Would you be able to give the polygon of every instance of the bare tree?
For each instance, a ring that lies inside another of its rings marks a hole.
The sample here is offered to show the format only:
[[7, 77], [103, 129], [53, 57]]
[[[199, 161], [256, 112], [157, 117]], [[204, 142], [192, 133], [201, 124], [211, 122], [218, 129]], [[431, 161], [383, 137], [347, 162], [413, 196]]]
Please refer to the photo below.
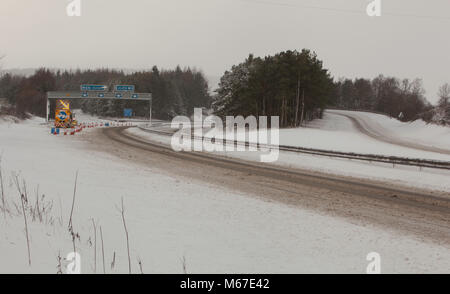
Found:
[[420, 97], [423, 97], [426, 93], [423, 87], [423, 80], [418, 78], [415, 78], [411, 83], [411, 87], [410, 92], [411, 90], [412, 94]]
[[1, 60], [7, 55], [0, 55], [0, 76], [1, 78], [4, 73], [1, 72], [2, 68], [2, 65]]
[[438, 105], [441, 106], [445, 107], [449, 105], [450, 95], [450, 87], [449, 83], [445, 83], [440, 87], [438, 92], [439, 100]]

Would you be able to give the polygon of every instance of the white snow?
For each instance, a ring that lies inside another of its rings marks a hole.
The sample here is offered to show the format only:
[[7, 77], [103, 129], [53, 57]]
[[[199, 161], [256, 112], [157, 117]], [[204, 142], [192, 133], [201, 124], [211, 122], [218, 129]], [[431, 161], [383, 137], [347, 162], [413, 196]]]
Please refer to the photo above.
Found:
[[[435, 146], [445, 147], [450, 137], [450, 128], [433, 125], [427, 125], [420, 121], [413, 123], [403, 123], [383, 115], [362, 112], [334, 110], [326, 110], [323, 118], [308, 123], [306, 127], [300, 128], [280, 129], [280, 144], [283, 145], [346, 152], [417, 158], [446, 161], [450, 161], [450, 155], [424, 151], [387, 143], [377, 140], [362, 133], [352, 124], [351, 119], [337, 114], [346, 113], [358, 116], [368, 123], [379, 132], [406, 139], [413, 138], [418, 142], [420, 136], [425, 137], [425, 133], [434, 134], [428, 136]], [[281, 151], [279, 158], [274, 164], [305, 169], [358, 178], [372, 179], [421, 188], [437, 190], [450, 191], [450, 171], [404, 166], [344, 159], [340, 159]], [[169, 145], [171, 138], [141, 131], [137, 129], [126, 130], [135, 135]], [[259, 161], [261, 152], [218, 152], [219, 155]], [[224, 134], [210, 130], [204, 130], [203, 135], [207, 137], [213, 135], [221, 139]], [[156, 129], [166, 130], [170, 128], [170, 124], [163, 124]], [[197, 129], [202, 127], [198, 124]]]
[[[73, 221], [75, 230], [82, 237], [76, 246], [82, 257], [82, 273], [93, 273], [93, 248], [88, 244], [89, 237], [93, 243], [92, 217], [102, 226], [105, 248], [107, 272], [127, 272], [126, 246], [123, 227], [117, 207], [123, 196], [127, 224], [130, 236], [132, 272], [139, 272], [138, 259], [142, 260], [144, 273], [182, 273], [181, 259], [185, 256], [188, 273], [365, 273], [367, 264], [366, 255], [373, 250], [381, 254], [382, 273], [408, 273], [429, 272], [448, 273], [450, 268], [450, 248], [427, 242], [376, 227], [355, 225], [349, 221], [278, 203], [262, 201], [228, 189], [182, 178], [176, 178], [150, 166], [142, 167], [101, 152], [88, 151], [84, 138], [87, 130], [76, 136], [52, 136], [42, 121], [36, 119], [19, 124], [0, 123], [0, 151], [2, 155], [2, 169], [5, 181], [5, 192], [10, 203], [19, 197], [12, 181], [12, 172], [18, 172], [26, 182], [32, 202], [37, 185], [48, 201], [53, 200], [54, 225], [46, 225], [30, 222], [32, 266], [28, 267], [23, 219], [19, 216], [3, 216], [0, 211], [0, 273], [56, 273], [58, 251], [63, 257], [73, 249], [67, 228], [76, 170], [79, 174]], [[97, 272], [101, 272], [100, 236], [97, 232]], [[116, 252], [116, 267], [111, 271], [112, 253]], [[59, 224], [60, 216], [63, 224]]]
[[386, 115], [364, 112], [333, 110], [328, 110], [327, 114], [338, 114], [340, 113], [349, 114], [369, 123], [371, 127], [379, 133], [389, 135], [425, 145], [437, 147], [450, 150], [450, 127], [433, 124], [427, 124], [422, 120], [418, 120], [411, 122], [402, 122], [394, 118], [390, 118]]
[[[413, 149], [383, 142], [370, 137], [362, 133], [353, 126], [351, 121], [348, 118], [335, 114], [343, 111], [333, 111], [329, 110], [324, 113], [323, 119], [318, 119], [308, 123], [307, 127], [280, 129], [280, 145], [293, 146], [326, 150], [346, 152], [415, 158], [450, 161], [450, 155]], [[405, 138], [419, 142], [430, 140], [434, 146], [442, 146], [450, 151], [450, 128], [431, 125], [426, 125], [422, 122], [418, 122], [409, 124], [381, 115], [361, 112], [350, 112], [363, 118], [371, 123], [381, 133], [389, 133], [391, 129], [392, 136], [399, 137], [405, 136]], [[223, 135], [213, 130], [207, 135], [211, 136], [216, 135], [220, 139]]]
[[[290, 152], [280, 151], [278, 160], [272, 163], [276, 165], [304, 169], [338, 175], [342, 175], [356, 178], [371, 179], [420, 188], [443, 191], [450, 191], [450, 171], [398, 165], [392, 166], [391, 164], [344, 159]], [[214, 152], [214, 154], [229, 157], [239, 158], [259, 162], [261, 154], [267, 154], [266, 150], [254, 152], [248, 151], [224, 151], [222, 152]], [[125, 131], [129, 133], [147, 140], [155, 141], [167, 145], [171, 145], [171, 137], [146, 132], [137, 128], [132, 128]]]

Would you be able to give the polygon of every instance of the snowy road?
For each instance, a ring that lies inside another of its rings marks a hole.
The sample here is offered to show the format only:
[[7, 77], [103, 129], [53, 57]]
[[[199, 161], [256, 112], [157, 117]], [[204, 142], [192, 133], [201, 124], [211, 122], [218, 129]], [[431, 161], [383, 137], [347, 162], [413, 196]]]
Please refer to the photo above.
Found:
[[416, 139], [415, 140], [399, 136], [399, 133], [394, 133], [390, 130], [384, 127], [371, 117], [380, 116], [380, 115], [354, 111], [334, 110], [327, 110], [329, 113], [342, 116], [348, 118], [359, 131], [366, 135], [383, 142], [419, 150], [450, 155], [450, 149], [437, 147], [421, 142]]
[[[365, 172], [372, 177], [373, 170], [358, 163], [339, 163], [339, 175], [325, 175], [325, 171], [300, 170], [305, 167], [273, 166], [247, 163], [248, 158], [230, 160], [191, 153], [175, 153], [166, 147], [123, 136], [138, 129], [119, 130], [87, 129], [76, 136], [53, 136], [40, 118], [19, 123], [0, 122], [0, 149], [6, 202], [13, 210], [5, 216], [0, 212], [0, 273], [56, 273], [58, 256], [64, 257], [73, 250], [72, 238], [67, 229], [72, 202], [75, 172], [79, 176], [72, 224], [81, 238], [75, 244], [82, 257], [82, 273], [102, 273], [101, 258], [104, 238], [106, 273], [128, 273], [126, 244], [121, 216], [117, 208], [124, 199], [130, 239], [132, 273], [141, 272], [138, 261], [143, 260], [143, 273], [182, 273], [182, 260], [185, 256], [188, 273], [365, 273], [367, 264], [366, 256], [370, 251], [381, 253], [382, 273], [448, 273], [450, 268], [450, 232], [445, 198], [450, 193], [431, 192], [418, 189], [397, 187], [383, 179], [373, 180], [342, 176], [347, 165], [360, 173]], [[43, 203], [53, 203], [54, 207], [45, 214], [47, 221], [43, 223], [30, 217], [29, 221], [32, 266], [28, 264], [24, 220], [15, 208], [20, 200], [13, 179], [16, 174], [28, 188], [33, 206], [36, 202], [37, 190], [46, 195]], [[383, 175], [405, 174], [411, 179], [435, 185], [445, 181], [446, 175], [434, 173], [393, 169], [390, 173], [383, 167]], [[302, 164], [330, 166], [334, 161], [314, 157], [300, 156]], [[64, 162], [64, 172], [57, 166]], [[93, 219], [97, 224], [97, 233], [93, 225]]]
[[362, 224], [374, 224], [444, 244], [450, 244], [450, 195], [444, 192], [440, 193], [394, 186], [367, 180], [358, 180], [295, 169], [278, 167], [222, 157], [210, 154], [190, 152], [174, 152], [169, 147], [133, 136], [122, 129], [104, 129], [101, 135], [95, 138], [97, 146], [109, 146], [106, 150], [144, 165], [149, 165], [167, 170], [173, 174], [237, 190], [270, 201], [275, 201], [344, 217]]

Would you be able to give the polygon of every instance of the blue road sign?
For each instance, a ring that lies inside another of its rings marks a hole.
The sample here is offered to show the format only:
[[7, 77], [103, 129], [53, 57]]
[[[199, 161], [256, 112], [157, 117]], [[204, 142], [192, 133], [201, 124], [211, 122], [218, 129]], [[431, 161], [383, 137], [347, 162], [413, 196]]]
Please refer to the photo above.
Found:
[[64, 121], [67, 117], [67, 113], [63, 111], [60, 111], [58, 117], [61, 121]]
[[107, 90], [107, 86], [103, 85], [96, 85], [84, 84], [86, 85], [81, 85], [81, 91], [105, 91]]
[[133, 110], [128, 108], [125, 108], [124, 111], [124, 117], [132, 117]]
[[115, 91], [119, 91], [134, 92], [135, 88], [135, 86], [133, 85], [115, 85]]

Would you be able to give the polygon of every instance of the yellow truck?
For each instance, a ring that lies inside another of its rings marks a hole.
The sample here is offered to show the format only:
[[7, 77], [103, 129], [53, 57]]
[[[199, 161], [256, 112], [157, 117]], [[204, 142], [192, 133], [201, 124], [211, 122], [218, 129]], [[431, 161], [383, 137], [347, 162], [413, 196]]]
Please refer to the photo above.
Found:
[[77, 126], [77, 122], [74, 118], [74, 114], [72, 112], [70, 108], [70, 102], [68, 101], [61, 100], [57, 100], [55, 114], [55, 127], [58, 128], [72, 128], [76, 126]]

